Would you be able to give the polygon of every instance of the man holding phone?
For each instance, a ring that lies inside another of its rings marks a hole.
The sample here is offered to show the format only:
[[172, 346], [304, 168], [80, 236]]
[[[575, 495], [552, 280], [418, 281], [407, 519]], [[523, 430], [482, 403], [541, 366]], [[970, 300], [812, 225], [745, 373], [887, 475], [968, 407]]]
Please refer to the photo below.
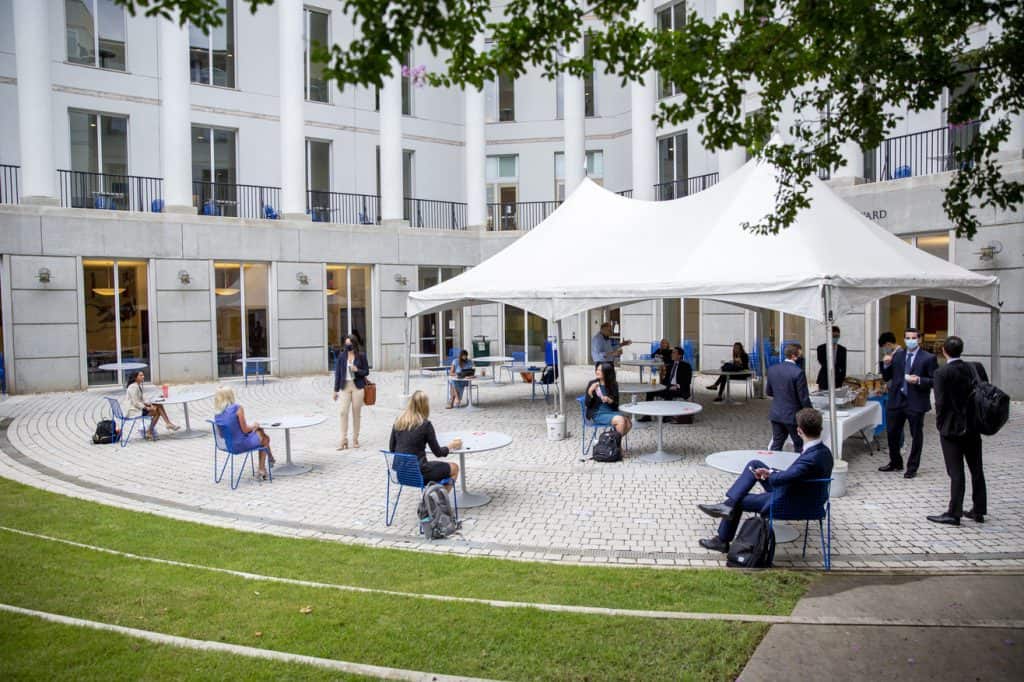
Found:
[[[727, 492], [725, 501], [718, 504], [699, 504], [698, 508], [710, 516], [721, 519], [717, 535], [698, 541], [706, 549], [725, 553], [736, 534], [742, 512], [746, 510], [767, 515], [771, 503], [772, 491], [778, 489], [778, 502], [793, 510], [799, 510], [802, 504], [812, 505], [819, 499], [818, 490], [804, 482], [812, 480], [830, 478], [833, 466], [832, 452], [821, 442], [822, 415], [814, 408], [805, 408], [796, 413], [796, 428], [804, 442], [802, 454], [784, 471], [773, 470], [760, 460], [751, 460]], [[759, 494], [751, 492], [757, 482], [767, 491]]]

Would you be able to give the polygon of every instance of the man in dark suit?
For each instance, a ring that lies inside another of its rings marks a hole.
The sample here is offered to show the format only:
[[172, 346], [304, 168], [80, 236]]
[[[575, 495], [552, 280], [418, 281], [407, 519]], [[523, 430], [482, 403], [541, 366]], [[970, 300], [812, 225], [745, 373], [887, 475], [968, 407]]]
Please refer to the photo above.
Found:
[[[834, 347], [835, 382], [836, 388], [841, 387], [846, 377], [847, 369], [847, 348], [838, 343], [840, 336], [840, 328], [832, 325], [831, 336]], [[818, 390], [828, 390], [827, 359], [827, 351], [825, 343], [817, 346], [817, 357], [820, 367], [817, 377]]]
[[880, 472], [899, 471], [903, 469], [903, 461], [900, 451], [904, 423], [909, 424], [912, 442], [904, 478], [914, 478], [918, 471], [923, 445], [923, 417], [931, 408], [930, 394], [937, 365], [935, 356], [919, 347], [919, 331], [915, 328], [907, 328], [904, 338], [906, 349], [901, 348], [883, 358], [883, 377], [888, 383], [887, 416], [887, 436], [890, 458], [889, 463], [879, 468]]
[[[821, 442], [822, 415], [813, 408], [800, 409], [796, 416], [797, 429], [807, 444], [800, 456], [790, 467], [782, 471], [773, 470], [758, 459], [750, 461], [727, 492], [725, 501], [719, 504], [699, 504], [699, 509], [710, 516], [722, 519], [716, 536], [699, 540], [701, 546], [714, 551], [726, 552], [736, 533], [740, 516], [744, 510], [764, 514], [768, 513], [773, 489], [779, 489], [777, 503], [786, 505], [788, 509], [798, 512], [802, 507], [817, 503], [820, 498], [817, 489], [804, 482], [816, 479], [830, 478], [833, 467], [833, 458], [830, 449]], [[750, 493], [757, 481], [761, 483], [765, 493]], [[809, 515], [820, 510], [807, 509]]]
[[[965, 516], [979, 523], [983, 523], [987, 508], [987, 495], [982, 463], [982, 442], [981, 435], [968, 415], [975, 376], [981, 381], [988, 381], [987, 373], [979, 363], [968, 364], [961, 360], [963, 342], [960, 337], [951, 336], [946, 339], [942, 351], [947, 360], [947, 364], [937, 370], [934, 377], [936, 424], [940, 437], [940, 444], [950, 480], [950, 501], [946, 512], [940, 515], [926, 517], [933, 522], [959, 526], [961, 516]], [[964, 513], [963, 506], [966, 485], [964, 467], [965, 459], [971, 475], [973, 509]]]
[[803, 443], [797, 428], [796, 415], [799, 410], [811, 407], [806, 377], [804, 372], [797, 363], [802, 354], [802, 347], [798, 344], [789, 344], [784, 349], [785, 361], [768, 368], [766, 395], [773, 398], [769, 414], [773, 433], [770, 450], [780, 450], [788, 437], [793, 440], [794, 450], [798, 453], [802, 451]]

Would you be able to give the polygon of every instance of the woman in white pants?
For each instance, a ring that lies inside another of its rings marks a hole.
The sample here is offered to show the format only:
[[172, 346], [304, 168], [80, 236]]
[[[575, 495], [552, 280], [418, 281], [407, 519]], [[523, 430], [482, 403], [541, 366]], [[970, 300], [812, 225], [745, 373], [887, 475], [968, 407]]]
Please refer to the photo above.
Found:
[[359, 438], [361, 410], [364, 403], [364, 389], [369, 370], [365, 354], [361, 352], [355, 339], [351, 334], [344, 338], [342, 351], [337, 358], [334, 374], [334, 388], [333, 399], [340, 402], [340, 415], [341, 439], [338, 451], [349, 448], [348, 433], [348, 422], [350, 411], [352, 416], [352, 447], [360, 448]]

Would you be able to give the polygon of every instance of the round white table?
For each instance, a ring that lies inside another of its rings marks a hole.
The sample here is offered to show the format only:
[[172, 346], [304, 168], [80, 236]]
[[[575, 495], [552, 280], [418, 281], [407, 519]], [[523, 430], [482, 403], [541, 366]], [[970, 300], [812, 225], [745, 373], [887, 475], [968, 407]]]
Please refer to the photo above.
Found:
[[276, 476], [290, 476], [302, 474], [308, 472], [312, 469], [312, 465], [297, 464], [292, 461], [290, 438], [290, 430], [310, 427], [318, 425], [324, 422], [326, 418], [321, 415], [288, 415], [271, 418], [265, 421], [259, 420], [260, 427], [266, 430], [284, 430], [285, 438], [286, 460], [284, 464], [274, 467], [272, 473]]
[[681, 401], [651, 401], [624, 405], [620, 405], [620, 411], [635, 415], [642, 415], [656, 417], [658, 422], [657, 431], [657, 451], [639, 456], [641, 461], [656, 463], [670, 462], [682, 459], [680, 455], [671, 454], [663, 450], [663, 417], [693, 415], [702, 411], [702, 406], [696, 403]]
[[483, 431], [451, 431], [437, 434], [438, 443], [446, 445], [456, 438], [461, 439], [463, 447], [458, 450], [453, 450], [459, 457], [459, 466], [460, 492], [458, 498], [458, 507], [463, 508], [472, 508], [485, 505], [491, 501], [491, 497], [484, 493], [474, 493], [467, 490], [466, 481], [466, 475], [465, 454], [491, 451], [506, 447], [512, 443], [512, 437], [504, 433]]
[[631, 403], [636, 403], [638, 399], [638, 394], [646, 394], [655, 393], [665, 390], [664, 386], [660, 384], [634, 383], [629, 382], [619, 383], [619, 390], [620, 394], [627, 394], [632, 395]]
[[236, 359], [236, 363], [243, 364], [243, 374], [245, 386], [247, 385], [248, 375], [248, 368], [250, 364], [256, 364], [257, 376], [261, 379], [261, 384], [265, 384], [265, 374], [262, 370], [262, 365], [265, 364], [269, 365], [272, 361], [272, 357], [262, 356], [254, 356], [250, 357]]
[[195, 390], [171, 391], [167, 398], [158, 397], [149, 402], [156, 404], [165, 405], [179, 404], [183, 406], [185, 426], [185, 432], [173, 432], [166, 435], [172, 435], [177, 438], [202, 437], [206, 433], [199, 431], [192, 431], [190, 423], [188, 403], [212, 398], [215, 394], [214, 390], [202, 389]]
[[726, 386], [724, 404], [737, 404], [731, 398], [731, 378], [735, 376], [748, 376], [752, 374], [750, 370], [727, 371], [723, 370], [700, 370], [699, 374], [707, 376], [711, 376], [726, 377]]
[[473, 363], [487, 363], [490, 368], [492, 368], [492, 380], [497, 383], [497, 374], [494, 365], [504, 363], [513, 362], [514, 358], [506, 356], [482, 356], [472, 358]]
[[449, 393], [446, 399], [446, 403], [450, 395], [451, 387], [451, 382], [456, 381], [460, 381], [465, 382], [462, 398], [465, 402], [465, 406], [461, 408], [471, 412], [483, 409], [472, 401], [473, 383], [479, 381], [481, 377], [474, 376], [460, 377], [451, 376], [449, 375], [446, 382], [446, 387], [448, 387]]
[[643, 369], [648, 368], [653, 372], [657, 369], [659, 370], [664, 364], [660, 358], [653, 358], [649, 359], [627, 359], [619, 361], [620, 366], [635, 367], [639, 367], [640, 377], [640, 382], [643, 382]]
[[[734, 450], [714, 453], [707, 456], [704, 462], [709, 466], [729, 473], [740, 474], [751, 460], [760, 460], [773, 469], [780, 470], [786, 469], [799, 457], [799, 453], [781, 451], [759, 450]], [[800, 533], [787, 524], [776, 522], [774, 526], [776, 537], [776, 542], [790, 542], [796, 539]]]
[[113, 363], [108, 363], [98, 366], [97, 369], [105, 371], [125, 371], [142, 370], [148, 367], [148, 363], [134, 362], [117, 362]]

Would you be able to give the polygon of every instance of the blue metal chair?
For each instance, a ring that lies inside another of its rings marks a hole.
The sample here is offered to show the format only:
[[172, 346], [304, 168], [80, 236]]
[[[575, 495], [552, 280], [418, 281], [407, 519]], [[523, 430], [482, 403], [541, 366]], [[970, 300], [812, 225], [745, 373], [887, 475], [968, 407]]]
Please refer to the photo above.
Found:
[[0, 352], [0, 391], [5, 394], [7, 393], [6, 382], [5, 365], [4, 360], [4, 356], [2, 352]]
[[[214, 482], [218, 483], [222, 480], [226, 469], [230, 463], [229, 483], [232, 490], [236, 490], [244, 472], [246, 460], [250, 465], [251, 472], [254, 477], [256, 473], [253, 453], [268, 449], [261, 447], [252, 450], [236, 451], [214, 420], [207, 420], [211, 427], [214, 437]], [[236, 478], [235, 474], [234, 459], [240, 455], [243, 459]], [[272, 471], [273, 467], [268, 456], [267, 467], [269, 479], [272, 484]], [[226, 455], [223, 463], [218, 466], [218, 452], [222, 452]]]
[[[128, 442], [135, 427], [135, 423], [140, 421], [144, 422], [151, 420], [152, 416], [141, 415], [134, 417], [126, 417], [121, 408], [120, 402], [115, 397], [105, 397], [110, 406], [113, 420], [120, 423], [120, 437], [119, 441], [122, 448], [127, 446]], [[126, 423], [130, 423], [127, 432], [124, 427]], [[145, 422], [142, 427], [145, 432]]]
[[[778, 500], [779, 488], [773, 489], [769, 510], [769, 523], [772, 528], [775, 520], [805, 521], [804, 538], [802, 557], [806, 557], [809, 522], [813, 520], [818, 521], [824, 568], [829, 571], [831, 567], [831, 546], [830, 485], [832, 478], [801, 481], [795, 485], [816, 485], [817, 496], [813, 499], [803, 498], [786, 503]], [[823, 525], [824, 520], [827, 526], [827, 536]]]
[[267, 219], [275, 220], [279, 218], [279, 214], [275, 211], [274, 207], [268, 204], [269, 205], [264, 205], [263, 210], [264, 218]]
[[697, 367], [695, 362], [694, 351], [694, 345], [692, 341], [688, 340], [684, 340], [682, 345], [684, 360], [696, 371]]
[[248, 380], [248, 376], [250, 372], [249, 368], [250, 364], [254, 365], [256, 371], [256, 375], [260, 380], [261, 385], [265, 385], [265, 380], [266, 372], [263, 371], [265, 362], [249, 362], [247, 361], [242, 363], [243, 365], [243, 375], [244, 385], [247, 386]]
[[503, 364], [499, 366], [499, 374], [505, 371], [509, 376], [510, 383], [515, 383], [514, 378], [515, 367], [521, 368], [525, 367], [526, 357], [526, 353], [523, 351], [515, 351], [510, 355], [513, 359], [511, 363]]
[[[395, 453], [385, 450], [380, 450], [385, 457], [387, 478], [386, 487], [385, 514], [386, 527], [391, 525], [399, 503], [403, 487], [412, 487], [421, 490], [426, 487], [416, 456], [409, 454]], [[446, 478], [438, 482], [442, 485], [452, 485], [453, 501], [455, 509], [456, 519], [458, 519], [457, 489], [452, 478]], [[398, 493], [392, 506], [390, 495], [390, 489], [393, 484], [398, 487]]]
[[[581, 410], [581, 459], [585, 459], [595, 440], [602, 427], [587, 419], [586, 414], [586, 395], [576, 397]], [[592, 429], [589, 439], [587, 437], [587, 429]]]
[[151, 212], [158, 213], [163, 212], [164, 208], [164, 200], [160, 198], [156, 198], [151, 201]]

